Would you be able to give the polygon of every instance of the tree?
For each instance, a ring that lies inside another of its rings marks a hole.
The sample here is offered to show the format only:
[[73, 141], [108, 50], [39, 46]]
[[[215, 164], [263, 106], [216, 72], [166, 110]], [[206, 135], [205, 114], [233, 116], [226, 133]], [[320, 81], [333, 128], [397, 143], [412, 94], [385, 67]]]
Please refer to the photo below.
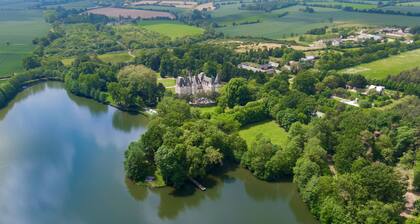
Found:
[[400, 216], [399, 218], [400, 210], [400, 206], [397, 204], [386, 204], [382, 202], [378, 201], [368, 201], [365, 206], [362, 207], [357, 213], [357, 218], [359, 223], [374, 224], [395, 224], [400, 223]]
[[144, 103], [148, 106], [156, 106], [157, 100], [163, 96], [162, 90], [157, 83], [157, 77], [156, 73], [152, 70], [142, 65], [131, 65], [125, 67], [119, 71], [118, 76], [117, 74], [118, 81], [122, 86], [129, 89], [129, 94], [131, 95], [140, 97]]
[[25, 57], [22, 62], [23, 64], [24, 69], [28, 70], [39, 67], [41, 66], [41, 62], [39, 58], [40, 57], [34, 56], [27, 56], [29, 57]]
[[146, 177], [153, 174], [153, 163], [146, 158], [146, 155], [142, 146], [139, 142], [134, 142], [129, 145], [128, 149], [125, 153], [125, 157], [124, 166], [126, 173], [127, 177], [131, 180], [135, 182], [137, 182], [144, 181]]
[[[270, 140], [265, 138], [261, 136], [257, 136], [257, 140], [253, 143], [251, 147], [243, 156], [242, 160], [242, 164], [247, 168], [257, 177], [261, 179], [266, 179], [270, 176], [267, 172], [266, 165], [276, 153], [281, 149], [277, 146], [272, 144]], [[270, 165], [273, 166], [273, 164]]]
[[355, 75], [350, 75], [349, 78], [348, 84], [353, 87], [360, 88], [365, 88], [368, 83], [365, 77], [361, 75], [357, 74], [353, 74]]
[[221, 92], [221, 95], [219, 99], [219, 103], [223, 106], [232, 108], [236, 105], [240, 105], [242, 106], [253, 99], [252, 93], [250, 89], [246, 80], [242, 78], [233, 78], [224, 86]]
[[294, 80], [293, 83], [294, 88], [300, 91], [310, 95], [313, 94], [315, 94], [316, 90], [315, 85], [317, 83], [317, 79], [311, 74], [307, 73], [301, 73], [297, 75]]
[[386, 203], [391, 202], [403, 202], [403, 196], [405, 192], [405, 187], [401, 181], [399, 175], [394, 171], [392, 167], [387, 166], [382, 163], [372, 163], [372, 164], [361, 169], [358, 173], [360, 176], [360, 182], [363, 186], [368, 192], [368, 195], [371, 200], [378, 200]]
[[320, 215], [320, 219], [321, 223], [340, 224], [349, 224], [354, 223], [350, 214], [348, 214], [348, 213], [344, 207], [331, 197], [327, 197], [324, 201], [321, 206]]
[[156, 165], [160, 170], [163, 178], [166, 184], [174, 186], [176, 189], [182, 186], [187, 178], [187, 174], [186, 153], [184, 149], [181, 145], [173, 147], [174, 148], [163, 145], [157, 150], [155, 157], [156, 159]]
[[184, 121], [185, 121], [192, 118], [191, 109], [190, 107], [185, 101], [177, 99], [170, 97], [164, 97], [157, 107], [158, 116], [160, 117], [162, 123], [168, 126], [174, 127], [178, 127], [182, 125]]

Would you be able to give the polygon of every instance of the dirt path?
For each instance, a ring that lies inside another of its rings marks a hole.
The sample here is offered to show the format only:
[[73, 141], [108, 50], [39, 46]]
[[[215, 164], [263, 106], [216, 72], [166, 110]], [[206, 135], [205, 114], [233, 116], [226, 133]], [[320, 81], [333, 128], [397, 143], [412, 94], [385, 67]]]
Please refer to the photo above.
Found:
[[333, 162], [332, 157], [331, 155], [327, 155], [327, 163], [331, 173], [335, 176], [336, 174], [337, 176], [337, 172]]
[[399, 215], [406, 218], [411, 218], [414, 216], [410, 213], [412, 213], [414, 209], [414, 203], [415, 201], [420, 199], [420, 193], [414, 191], [414, 188], [412, 184], [413, 182], [413, 171], [411, 170], [406, 170], [401, 168], [397, 168], [398, 172], [403, 176], [406, 176], [408, 179], [408, 184], [407, 191], [404, 196], [406, 201], [404, 211]]

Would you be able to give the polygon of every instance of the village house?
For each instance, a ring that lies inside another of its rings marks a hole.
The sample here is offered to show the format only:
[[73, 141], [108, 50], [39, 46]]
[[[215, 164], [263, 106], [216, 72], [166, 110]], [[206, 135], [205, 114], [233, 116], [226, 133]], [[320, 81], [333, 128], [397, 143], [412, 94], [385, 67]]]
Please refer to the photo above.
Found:
[[206, 74], [202, 72], [197, 75], [192, 76], [190, 75], [187, 77], [177, 77], [176, 82], [175, 91], [177, 95], [184, 96], [203, 94], [210, 94], [215, 92], [219, 89], [221, 85], [219, 75], [216, 76], [216, 78], [209, 77], [205, 75]]
[[368, 85], [370, 86], [367, 86], [366, 90], [366, 94], [370, 92], [370, 91], [374, 91], [379, 94], [382, 94], [384, 92], [385, 88], [384, 86]]
[[242, 63], [238, 65], [238, 69], [239, 68], [255, 72], [262, 72], [270, 74], [272, 74], [276, 73], [276, 67], [273, 65], [277, 65], [278, 67], [278, 63], [271, 63], [260, 65], [255, 66], [248, 63]]

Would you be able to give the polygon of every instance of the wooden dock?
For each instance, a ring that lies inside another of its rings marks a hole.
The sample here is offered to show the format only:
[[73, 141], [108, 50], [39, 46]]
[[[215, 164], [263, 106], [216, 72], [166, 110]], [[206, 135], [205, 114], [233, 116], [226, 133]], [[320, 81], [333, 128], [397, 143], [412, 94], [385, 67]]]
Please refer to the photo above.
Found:
[[205, 187], [202, 185], [197, 181], [190, 177], [191, 178], [189, 178], [192, 183], [198, 188], [202, 191], [206, 191], [206, 187]]

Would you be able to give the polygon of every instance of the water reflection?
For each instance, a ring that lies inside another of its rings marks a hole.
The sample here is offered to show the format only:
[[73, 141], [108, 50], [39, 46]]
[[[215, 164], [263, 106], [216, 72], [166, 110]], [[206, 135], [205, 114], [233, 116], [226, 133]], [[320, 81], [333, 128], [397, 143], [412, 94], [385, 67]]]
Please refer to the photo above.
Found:
[[115, 110], [112, 121], [113, 127], [125, 132], [131, 132], [131, 131], [140, 127], [144, 127], [147, 126], [148, 121], [147, 117], [143, 116], [140, 116], [136, 114], [132, 114], [118, 110]]
[[92, 101], [70, 95], [64, 90], [62, 83], [48, 83], [34, 86], [20, 93], [8, 107], [0, 111], [3, 117], [0, 123], [0, 198], [0, 223], [32, 223], [36, 224], [53, 223], [187, 223], [260, 223], [263, 216], [264, 223], [305, 223], [314, 223], [313, 219], [300, 199], [293, 184], [289, 183], [267, 183], [256, 179], [248, 171], [234, 167], [219, 170], [205, 180], [199, 180], [209, 189], [205, 192], [198, 191], [192, 185], [177, 191], [171, 188], [150, 189], [136, 185], [124, 178], [123, 162], [125, 149], [130, 142], [138, 138], [145, 130], [147, 119], [139, 115], [131, 115]]
[[93, 100], [82, 97], [77, 96], [70, 93], [67, 93], [68, 97], [77, 105], [81, 107], [86, 108], [90, 111], [91, 114], [96, 116], [102, 114], [106, 113], [108, 110], [108, 106], [98, 103], [92, 103], [92, 101]]

